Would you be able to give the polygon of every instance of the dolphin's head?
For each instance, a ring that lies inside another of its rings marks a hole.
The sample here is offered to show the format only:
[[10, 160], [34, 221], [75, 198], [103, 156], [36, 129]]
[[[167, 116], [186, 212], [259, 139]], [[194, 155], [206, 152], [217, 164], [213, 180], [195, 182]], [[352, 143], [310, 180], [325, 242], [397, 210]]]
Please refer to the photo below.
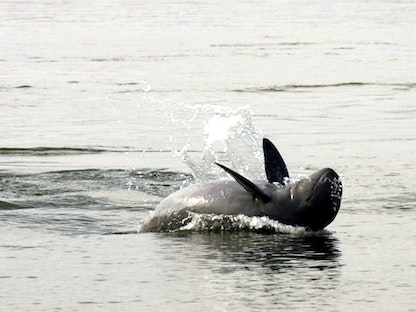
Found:
[[338, 175], [335, 171], [329, 168], [324, 168], [314, 173], [308, 178], [302, 179], [293, 185], [290, 194], [292, 201], [296, 202], [298, 216], [302, 222], [298, 223], [313, 230], [319, 230], [331, 223], [337, 214], [340, 207], [342, 192], [342, 184]]

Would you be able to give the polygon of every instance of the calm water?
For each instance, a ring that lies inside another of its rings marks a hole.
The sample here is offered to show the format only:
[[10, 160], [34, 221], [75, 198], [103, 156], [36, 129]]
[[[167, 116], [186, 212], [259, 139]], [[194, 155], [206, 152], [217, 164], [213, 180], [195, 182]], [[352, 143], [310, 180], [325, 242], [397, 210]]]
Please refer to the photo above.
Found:
[[[414, 1], [150, 1], [101, 1], [96, 5], [77, 1], [0, 1], [0, 305], [2, 311], [104, 310], [175, 311], [256, 311], [279, 310], [370, 311], [416, 311], [416, 208], [414, 156], [416, 152], [416, 6]], [[264, 135], [276, 143], [294, 178], [331, 165], [341, 176], [345, 187], [340, 214], [326, 230], [315, 234], [284, 226], [276, 234], [264, 235], [249, 231], [210, 232], [199, 223], [199, 230], [160, 234], [136, 234], [143, 219], [165, 196], [190, 183], [223, 177], [221, 172], [210, 165], [217, 159], [230, 164], [249, 177], [264, 177], [259, 144]]]

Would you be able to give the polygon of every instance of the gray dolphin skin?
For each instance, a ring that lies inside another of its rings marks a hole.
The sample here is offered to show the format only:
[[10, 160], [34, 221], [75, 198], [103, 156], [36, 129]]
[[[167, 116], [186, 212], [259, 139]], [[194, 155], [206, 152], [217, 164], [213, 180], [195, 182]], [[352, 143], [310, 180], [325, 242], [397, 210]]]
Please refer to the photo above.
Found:
[[309, 177], [301, 179], [295, 183], [289, 183], [289, 173], [281, 155], [270, 140], [263, 138], [263, 146], [266, 174], [268, 181], [251, 181], [232, 170], [220, 164], [216, 163], [235, 179], [228, 181], [215, 181], [191, 185], [175, 192], [162, 201], [143, 223], [140, 232], [154, 232], [171, 231], [181, 228], [191, 221], [193, 213], [233, 215], [264, 216], [288, 225], [301, 226], [313, 231], [321, 230], [333, 221], [340, 208], [342, 193], [342, 184], [337, 172], [327, 167], [314, 173]]

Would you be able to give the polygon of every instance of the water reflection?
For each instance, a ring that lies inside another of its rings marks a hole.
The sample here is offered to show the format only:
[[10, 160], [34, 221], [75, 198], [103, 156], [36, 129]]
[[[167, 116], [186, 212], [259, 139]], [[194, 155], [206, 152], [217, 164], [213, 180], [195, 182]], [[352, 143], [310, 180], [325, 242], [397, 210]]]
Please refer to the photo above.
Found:
[[247, 232], [234, 233], [230, 234], [224, 233], [220, 234], [212, 233], [170, 233], [169, 236], [180, 240], [184, 243], [194, 244], [205, 247], [207, 257], [215, 257], [227, 262], [234, 262], [249, 266], [256, 265], [276, 271], [284, 271], [301, 266], [304, 268], [315, 268], [321, 270], [336, 268], [340, 266], [339, 259], [341, 253], [338, 247], [339, 243], [338, 239], [329, 232], [323, 231], [317, 234], [311, 233], [296, 235], [282, 234], [264, 235]]
[[[203, 295], [209, 300], [214, 300], [220, 306], [243, 306], [252, 311], [260, 311], [262, 307], [282, 307], [286, 310], [295, 308], [310, 310], [317, 306], [329, 309], [335, 307], [338, 297], [341, 272], [339, 241], [332, 233], [324, 231], [319, 233], [287, 234], [276, 234], [268, 235], [249, 232], [219, 233], [199, 233], [193, 232], [160, 234], [163, 241], [161, 254], [169, 250], [166, 254], [170, 269], [165, 274], [171, 274], [176, 282], [194, 277], [194, 283], [209, 293]], [[172, 273], [172, 262], [175, 263], [175, 271]]]

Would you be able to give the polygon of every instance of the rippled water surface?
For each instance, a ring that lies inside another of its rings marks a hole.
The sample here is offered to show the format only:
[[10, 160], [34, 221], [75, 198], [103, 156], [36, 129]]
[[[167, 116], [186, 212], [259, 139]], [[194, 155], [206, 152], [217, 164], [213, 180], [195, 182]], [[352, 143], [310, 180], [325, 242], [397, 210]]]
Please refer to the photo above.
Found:
[[[187, 311], [266, 311], [270, 310], [331, 311], [415, 311], [416, 302], [415, 231], [416, 73], [416, 6], [413, 1], [221, 1], [144, 2], [128, 1], [101, 1], [99, 5], [86, 2], [4, 1], [0, 3], [1, 50], [0, 57], [0, 311], [96, 310]], [[269, 226], [271, 220], [201, 216], [196, 226], [174, 233], [137, 233], [142, 222], [163, 198], [180, 188], [196, 182], [227, 177], [212, 164], [217, 161], [225, 162], [249, 178], [264, 179], [261, 144], [264, 135], [277, 145], [294, 180], [324, 167], [332, 167], [340, 174], [344, 187], [341, 209], [334, 222], [321, 232], [311, 234], [303, 229], [274, 224], [266, 235], [255, 226]]]

